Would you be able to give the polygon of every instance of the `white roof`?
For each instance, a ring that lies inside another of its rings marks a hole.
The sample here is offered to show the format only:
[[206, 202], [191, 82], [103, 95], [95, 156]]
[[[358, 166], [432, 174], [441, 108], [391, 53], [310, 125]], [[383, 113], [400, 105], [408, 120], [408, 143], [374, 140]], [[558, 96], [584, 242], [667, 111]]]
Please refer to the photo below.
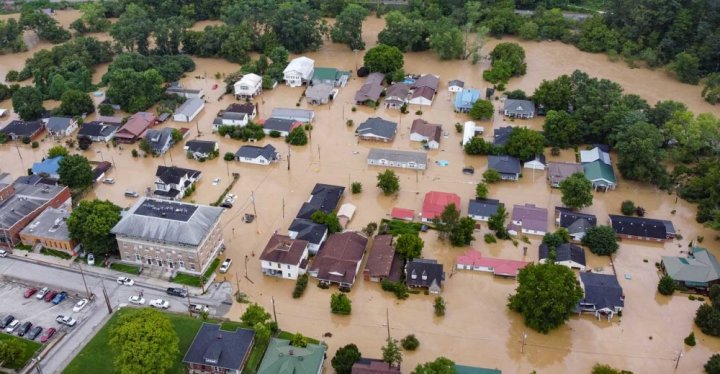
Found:
[[347, 219], [352, 219], [356, 210], [356, 206], [353, 206], [355, 205], [348, 203], [342, 204], [337, 214], [338, 218], [343, 216], [349, 218]]
[[244, 75], [239, 81], [235, 83], [235, 86], [239, 86], [237, 85], [244, 83], [250, 86], [254, 86], [261, 82], [262, 82], [262, 77], [258, 75], [253, 73], [249, 73], [249, 74]]
[[7, 109], [0, 109], [0, 117], [4, 115], [7, 111]]
[[463, 138], [462, 144], [463, 146], [472, 139], [475, 135], [475, 123], [472, 121], [468, 121], [464, 123]]
[[283, 72], [284, 73], [295, 71], [302, 73], [303, 75], [308, 74], [314, 69], [314, 60], [311, 59], [304, 56], [300, 56], [290, 61], [286, 67]]
[[611, 165], [610, 155], [607, 153], [601, 150], [597, 147], [590, 150], [580, 150], [580, 157], [581, 163], [588, 163], [593, 162], [597, 160], [600, 160], [607, 165]]

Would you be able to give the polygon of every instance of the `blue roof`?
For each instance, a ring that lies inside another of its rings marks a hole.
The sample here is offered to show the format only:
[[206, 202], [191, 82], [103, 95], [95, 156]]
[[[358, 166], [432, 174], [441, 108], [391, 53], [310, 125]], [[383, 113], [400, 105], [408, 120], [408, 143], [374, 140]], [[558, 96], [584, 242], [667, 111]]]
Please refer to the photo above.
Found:
[[46, 174], [52, 176], [57, 175], [59, 167], [59, 163], [63, 158], [63, 156], [59, 156], [49, 159], [45, 159], [44, 161], [40, 162], [33, 163], [32, 170], [32, 174]]
[[476, 101], [480, 98], [481, 94], [480, 90], [474, 89], [463, 89], [462, 91], [456, 94], [455, 101], [455, 108], [458, 110], [462, 109], [469, 110]]

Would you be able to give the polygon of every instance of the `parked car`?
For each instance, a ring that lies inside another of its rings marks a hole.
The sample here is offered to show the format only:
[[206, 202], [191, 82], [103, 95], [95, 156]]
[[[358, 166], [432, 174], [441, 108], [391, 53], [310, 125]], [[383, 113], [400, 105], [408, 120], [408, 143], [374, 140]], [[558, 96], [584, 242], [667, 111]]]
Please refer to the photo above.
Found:
[[140, 305], [144, 305], [145, 301], [145, 300], [142, 296], [136, 295], [134, 295], [129, 297], [129, 302], [133, 304]]
[[48, 287], [44, 287], [38, 291], [36, 295], [36, 298], [39, 300], [44, 298], [44, 297], [49, 291]]
[[54, 299], [53, 298], [52, 303], [56, 305], [63, 301], [68, 297], [67, 292], [63, 291], [59, 293], [58, 293]]
[[474, 174], [475, 170], [474, 167], [470, 166], [467, 166], [462, 169], [463, 174], [470, 175]]
[[5, 327], [5, 331], [8, 333], [13, 333], [20, 325], [20, 321], [16, 319], [14, 319]]
[[227, 258], [229, 259], [224, 260], [220, 267], [220, 273], [226, 273], [229, 269], [232, 263], [232, 259]]
[[77, 322], [76, 320], [69, 316], [59, 315], [56, 318], [56, 322], [63, 324], [70, 327], [74, 326]]
[[231, 209], [233, 206], [233, 204], [229, 202], [226, 201], [221, 204], [220, 203], [220, 207], [228, 209]]
[[117, 278], [117, 283], [123, 285], [129, 286], [133, 286], [134, 285], [134, 281], [127, 277], [121, 276]]
[[42, 343], [46, 343], [54, 334], [56, 331], [56, 329], [51, 327], [49, 328], [47, 328], [40, 338], [40, 342]]
[[56, 297], [59, 292], [55, 290], [52, 290], [45, 294], [44, 299], [47, 302], [51, 302]]
[[78, 301], [73, 308], [73, 312], [79, 312], [88, 304], [89, 300], [87, 299], [83, 299], [79, 301]]
[[136, 191], [130, 190], [126, 190], [128, 191], [125, 191], [124, 195], [127, 197], [137, 198], [139, 195]]
[[24, 295], [25, 298], [29, 298], [37, 292], [39, 290], [36, 288], [32, 287], [25, 290]]
[[168, 309], [170, 305], [168, 301], [167, 300], [159, 299], [154, 299], [149, 301], [149, 306], [160, 309]]
[[105, 178], [103, 181], [104, 184], [115, 184], [115, 182], [114, 178]]
[[7, 257], [8, 253], [6, 250], [2, 249], [0, 249], [0, 257]]
[[13, 315], [8, 314], [0, 320], [0, 328], [4, 329], [5, 328], [15, 319]]
[[17, 331], [17, 335], [22, 337], [26, 335], [32, 327], [33, 325], [30, 321], [26, 321], [19, 327]]
[[39, 326], [34, 326], [27, 335], [27, 338], [30, 340], [35, 340], [42, 332], [43, 328]]
[[190, 304], [189, 307], [189, 311], [192, 313], [201, 313], [205, 312], [205, 313], [209, 312], [209, 310], [208, 306], [200, 304]]
[[166, 293], [171, 296], [184, 297], [188, 296], [187, 295], [187, 291], [183, 288], [176, 287], [172, 287], [167, 289]]
[[91, 253], [87, 255], [87, 264], [93, 266], [95, 265], [95, 258], [93, 254]]

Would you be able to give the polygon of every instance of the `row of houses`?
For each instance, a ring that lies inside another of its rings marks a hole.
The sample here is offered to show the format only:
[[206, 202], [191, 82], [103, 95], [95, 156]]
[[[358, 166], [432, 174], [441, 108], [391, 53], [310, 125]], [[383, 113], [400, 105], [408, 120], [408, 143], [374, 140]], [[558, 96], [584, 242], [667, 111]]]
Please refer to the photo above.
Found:
[[385, 107], [399, 110], [403, 105], [415, 104], [414, 105], [430, 106], [435, 98], [439, 85], [439, 76], [428, 74], [417, 76], [408, 76], [401, 82], [395, 82], [386, 89], [383, 83], [385, 80], [385, 75], [381, 73], [370, 73], [362, 87], [356, 92], [354, 100], [356, 104], [362, 105], [379, 102], [381, 96], [385, 91]]

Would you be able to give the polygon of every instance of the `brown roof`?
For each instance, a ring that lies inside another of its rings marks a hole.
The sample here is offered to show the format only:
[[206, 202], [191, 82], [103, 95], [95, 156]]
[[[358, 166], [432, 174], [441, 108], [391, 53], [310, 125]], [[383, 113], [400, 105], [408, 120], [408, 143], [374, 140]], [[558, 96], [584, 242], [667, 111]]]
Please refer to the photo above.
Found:
[[377, 235], [374, 240], [372, 247], [366, 262], [365, 267], [371, 277], [387, 277], [390, 275], [393, 262], [396, 254], [392, 244], [393, 235]]
[[395, 83], [388, 88], [386, 95], [387, 98], [393, 97], [406, 98], [409, 92], [410, 88], [409, 86], [403, 83]]
[[413, 92], [411, 99], [412, 98], [417, 98], [422, 96], [423, 97], [429, 100], [432, 100], [435, 93], [435, 90], [430, 87], [424, 86], [422, 87], [416, 88]]
[[116, 134], [116, 136], [129, 138], [136, 137], [134, 138], [142, 137], [147, 129], [156, 122], [157, 118], [154, 114], [147, 112], [137, 112], [131, 116], [123, 126], [119, 130]]
[[308, 271], [312, 273], [317, 273], [317, 278], [323, 280], [339, 283], [352, 284], [354, 282], [358, 265], [362, 260], [368, 241], [366, 237], [356, 232], [344, 232], [330, 235], [326, 242], [315, 257]]
[[361, 358], [360, 361], [353, 364], [351, 374], [396, 374], [400, 373], [400, 369], [396, 367], [391, 367], [385, 362], [381, 360], [373, 359], [369, 359]]
[[441, 125], [431, 124], [426, 121], [419, 118], [414, 120], [411, 127], [411, 133], [417, 133], [431, 140], [440, 141], [442, 133]]
[[233, 103], [228, 106], [225, 110], [225, 112], [244, 113], [250, 115], [255, 111], [256, 107], [251, 103]]
[[308, 245], [308, 242], [304, 240], [296, 240], [284, 235], [274, 234], [269, 240], [260, 257], [260, 260], [287, 264], [297, 265], [301, 260]]
[[355, 97], [355, 102], [364, 102], [368, 100], [377, 101], [379, 98], [384, 88], [382, 85], [375, 83], [366, 83], [356, 92]]
[[583, 169], [582, 165], [577, 163], [561, 162], [548, 162], [547, 178], [552, 184], [559, 183], [570, 176], [575, 173], [583, 173]]
[[413, 85], [413, 88], [429, 87], [436, 91], [438, 87], [439, 83], [439, 78], [436, 76], [430, 74], [426, 74], [417, 79]]

